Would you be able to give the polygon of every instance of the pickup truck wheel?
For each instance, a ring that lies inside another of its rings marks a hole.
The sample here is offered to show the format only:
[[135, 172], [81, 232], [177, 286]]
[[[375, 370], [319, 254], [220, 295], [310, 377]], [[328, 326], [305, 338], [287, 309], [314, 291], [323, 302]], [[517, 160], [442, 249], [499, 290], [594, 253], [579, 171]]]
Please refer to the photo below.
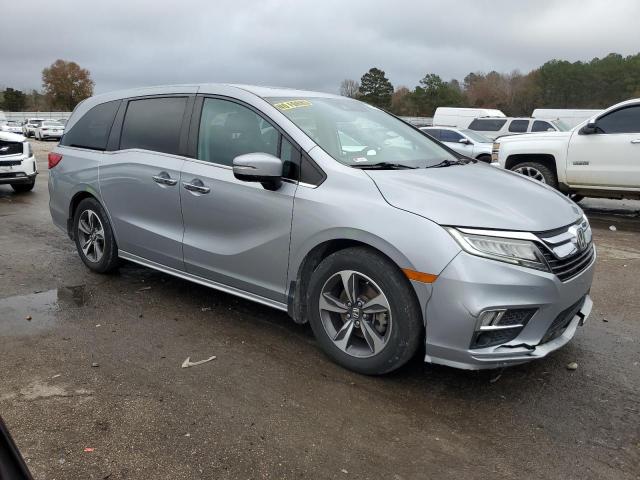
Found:
[[483, 162], [491, 164], [491, 155], [479, 155], [476, 159]]
[[326, 354], [339, 364], [356, 372], [371, 375], [378, 375], [390, 372], [402, 366], [412, 357], [424, 339], [422, 318], [418, 302], [407, 279], [396, 265], [386, 258], [367, 248], [355, 247], [336, 252], [322, 261], [311, 277], [308, 290], [309, 320], [317, 341]]
[[549, 185], [554, 188], [558, 188], [557, 176], [551, 169], [542, 163], [534, 162], [526, 162], [517, 164], [511, 168], [512, 171]]
[[577, 203], [584, 199], [584, 196], [580, 194], [574, 193], [569, 193], [568, 196], [573, 202]]

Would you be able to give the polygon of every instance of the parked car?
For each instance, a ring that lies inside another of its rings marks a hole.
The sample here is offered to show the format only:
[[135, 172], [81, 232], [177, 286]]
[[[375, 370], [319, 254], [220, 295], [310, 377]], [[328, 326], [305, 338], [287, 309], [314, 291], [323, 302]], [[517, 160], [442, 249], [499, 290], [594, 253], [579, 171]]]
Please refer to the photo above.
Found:
[[593, 117], [603, 112], [601, 109], [535, 109], [532, 113], [533, 118], [545, 120], [560, 120], [568, 129], [572, 128], [588, 119]]
[[30, 144], [23, 135], [5, 132], [0, 132], [0, 184], [10, 184], [15, 192], [26, 192], [32, 190], [34, 186], [37, 173], [37, 164]]
[[12, 121], [8, 121], [0, 125], [0, 131], [19, 134], [22, 134], [22, 127], [19, 122]]
[[640, 198], [640, 98], [617, 104], [567, 132], [550, 132], [520, 136], [500, 138], [494, 145], [493, 159], [502, 167], [514, 171], [542, 182], [570, 195], [577, 202], [583, 197], [630, 198]]
[[44, 120], [36, 127], [35, 132], [35, 138], [39, 140], [56, 139], [60, 139], [64, 132], [64, 125], [57, 121], [53, 120]]
[[540, 120], [531, 118], [515, 117], [506, 117], [504, 118], [477, 118], [470, 123], [469, 129], [477, 132], [493, 140], [506, 135], [517, 135], [526, 133], [530, 133], [552, 131], [567, 131], [568, 127], [558, 120]]
[[[503, 367], [543, 357], [567, 343], [591, 311], [590, 291], [595, 259], [589, 224], [579, 207], [547, 186], [462, 156], [391, 115], [353, 99], [322, 93], [260, 87], [206, 84], [138, 89], [90, 97], [75, 108], [61, 142], [49, 155], [50, 210], [54, 223], [73, 239], [84, 265], [96, 272], [112, 271], [124, 259], [288, 312], [297, 323], [309, 322], [321, 348], [337, 363], [361, 373], [382, 374], [402, 366], [426, 341], [426, 361], [470, 369]], [[343, 148], [341, 136], [365, 149]]]
[[483, 117], [504, 118], [505, 114], [501, 111], [496, 109], [470, 108], [448, 107], [438, 107], [434, 114], [432, 125], [435, 126], [447, 126], [459, 128], [468, 128], [471, 122], [477, 118]]
[[424, 131], [451, 148], [461, 154], [471, 158], [475, 158], [486, 163], [491, 163], [491, 157], [493, 142], [494, 141], [476, 132], [466, 129], [459, 129], [447, 127], [425, 127], [419, 129]]
[[60, 118], [62, 119], [58, 119], [56, 120], [64, 126], [66, 125], [68, 119], [64, 118]]
[[22, 133], [26, 138], [31, 137], [35, 135], [36, 128], [45, 120], [41, 118], [29, 118], [25, 120], [22, 126]]

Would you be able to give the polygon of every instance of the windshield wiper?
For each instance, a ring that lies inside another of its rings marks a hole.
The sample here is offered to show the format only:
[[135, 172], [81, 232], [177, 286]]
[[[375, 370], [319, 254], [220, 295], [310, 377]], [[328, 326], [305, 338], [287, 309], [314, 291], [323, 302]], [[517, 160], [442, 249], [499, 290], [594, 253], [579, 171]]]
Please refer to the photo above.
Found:
[[410, 166], [402, 164], [386, 162], [380, 162], [373, 164], [361, 164], [351, 165], [352, 167], [362, 169], [415, 169], [419, 167]]
[[468, 161], [465, 161], [461, 159], [456, 160], [452, 160], [446, 159], [436, 164], [429, 166], [425, 167], [428, 168], [438, 168], [447, 167], [455, 165], [465, 165], [469, 163]]

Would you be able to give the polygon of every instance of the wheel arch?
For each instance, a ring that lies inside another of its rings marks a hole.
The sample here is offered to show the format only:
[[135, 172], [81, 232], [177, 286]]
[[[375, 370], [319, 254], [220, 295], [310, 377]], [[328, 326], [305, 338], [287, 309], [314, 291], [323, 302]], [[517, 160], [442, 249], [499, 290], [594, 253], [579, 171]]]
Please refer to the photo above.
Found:
[[[313, 273], [321, 262], [330, 255], [344, 249], [354, 247], [361, 247], [369, 249], [386, 258], [400, 270], [411, 267], [409, 260], [399, 251], [382, 239], [369, 235], [365, 238], [355, 238], [355, 235], [344, 234], [339, 236], [334, 236], [317, 241], [314, 245], [305, 249], [306, 253], [289, 268], [290, 274], [289, 278], [290, 282], [288, 292], [288, 313], [296, 323], [307, 323], [308, 319], [306, 310], [307, 306], [306, 297], [310, 279]], [[412, 282], [408, 283], [413, 285], [412, 291], [420, 303], [420, 299], [415, 287]]]
[[552, 170], [557, 176], [558, 174], [555, 156], [551, 154], [540, 154], [537, 153], [533, 154], [515, 154], [511, 155], [506, 159], [505, 164], [506, 169], [510, 170], [519, 164], [527, 162], [537, 162], [542, 164], [546, 166]]
[[[67, 222], [67, 233], [72, 240], [75, 240], [73, 232], [73, 221], [76, 209], [82, 200], [89, 198], [93, 198], [102, 206], [108, 216], [110, 216], [97, 191], [89, 186], [75, 192], [72, 196], [69, 202], [69, 206]], [[113, 234], [117, 241], [117, 239], [115, 232], [112, 225]]]

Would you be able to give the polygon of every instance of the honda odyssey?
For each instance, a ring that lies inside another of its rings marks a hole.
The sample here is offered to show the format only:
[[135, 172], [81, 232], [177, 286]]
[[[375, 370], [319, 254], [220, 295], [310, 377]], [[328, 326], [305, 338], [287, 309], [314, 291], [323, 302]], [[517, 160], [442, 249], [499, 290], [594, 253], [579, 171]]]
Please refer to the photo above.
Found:
[[50, 210], [54, 222], [74, 240], [81, 260], [94, 272], [109, 272], [126, 260], [285, 311], [298, 323], [309, 322], [322, 350], [336, 362], [359, 373], [374, 374], [389, 372], [408, 362], [424, 341], [425, 361], [468, 369], [503, 367], [541, 358], [567, 343], [592, 310], [590, 291], [596, 254], [588, 221], [575, 203], [543, 184], [465, 157], [403, 121], [372, 106], [347, 98], [323, 93], [249, 86], [205, 84], [146, 88], [93, 96], [75, 107], [60, 143], [49, 155]]

